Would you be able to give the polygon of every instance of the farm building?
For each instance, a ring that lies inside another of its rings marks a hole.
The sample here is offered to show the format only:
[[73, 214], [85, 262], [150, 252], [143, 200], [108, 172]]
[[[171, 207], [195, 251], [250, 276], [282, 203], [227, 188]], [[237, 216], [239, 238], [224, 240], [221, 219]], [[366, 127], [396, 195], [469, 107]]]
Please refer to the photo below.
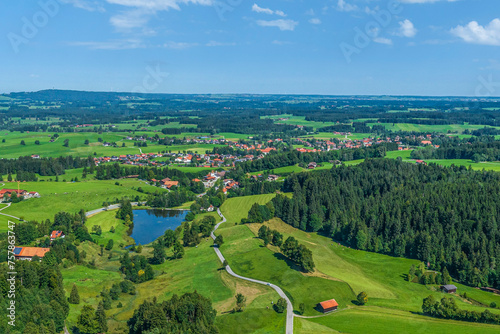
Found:
[[457, 287], [454, 285], [443, 285], [442, 287], [441, 285], [441, 290], [446, 293], [455, 293], [457, 291]]
[[18, 260], [26, 260], [31, 261], [34, 256], [39, 256], [37, 257], [42, 258], [44, 257], [46, 253], [50, 251], [50, 248], [28, 247], [15, 247], [14, 251], [14, 255], [17, 261]]
[[19, 196], [23, 196], [23, 197], [28, 195], [28, 193], [26, 190], [10, 189], [4, 189], [0, 190], [0, 201], [10, 199], [11, 196], [14, 192], [19, 198]]
[[65, 236], [63, 232], [61, 231], [52, 231], [50, 236], [50, 240], [52, 241], [58, 238], [64, 238]]
[[319, 303], [317, 306], [318, 310], [324, 313], [328, 313], [337, 310], [338, 306], [338, 304], [335, 299], [331, 299], [331, 300], [324, 301]]

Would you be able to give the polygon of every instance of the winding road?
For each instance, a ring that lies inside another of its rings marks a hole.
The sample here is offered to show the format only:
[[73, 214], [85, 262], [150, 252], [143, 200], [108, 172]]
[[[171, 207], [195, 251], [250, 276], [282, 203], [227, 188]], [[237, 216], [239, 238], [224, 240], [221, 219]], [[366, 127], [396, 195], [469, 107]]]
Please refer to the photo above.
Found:
[[[16, 217], [11, 215], [5, 214], [0, 212], [0, 216], [1, 215], [13, 218], [19, 220], [21, 219], [18, 217]], [[0, 209], [0, 211], [1, 211], [9, 207], [10, 207], [11, 203], [4, 203], [4, 204], [8, 205]]]
[[[241, 276], [233, 272], [233, 271], [228, 264], [225, 268], [228, 273], [234, 277], [255, 283], [269, 286], [277, 292], [280, 296], [286, 300], [287, 304], [286, 327], [286, 334], [293, 334], [293, 327], [294, 319], [293, 306], [291, 302], [281, 288], [271, 283], [258, 280], [246, 277]], [[212, 240], [216, 238], [214, 233], [218, 228], [221, 224], [226, 222], [226, 219], [218, 208], [217, 212], [222, 219], [222, 221], [216, 225], [211, 233]], [[224, 263], [225, 259], [218, 247], [213, 247], [216, 253], [221, 262]]]

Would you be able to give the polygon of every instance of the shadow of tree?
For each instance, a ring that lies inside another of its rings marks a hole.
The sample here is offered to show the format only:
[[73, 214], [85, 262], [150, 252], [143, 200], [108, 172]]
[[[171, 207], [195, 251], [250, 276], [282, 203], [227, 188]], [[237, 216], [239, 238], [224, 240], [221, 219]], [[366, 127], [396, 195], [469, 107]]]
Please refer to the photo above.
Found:
[[274, 253], [273, 256], [279, 260], [283, 261], [287, 262], [286, 263], [290, 268], [299, 272], [303, 272], [301, 267], [299, 266], [294, 262], [289, 259], [281, 253]]

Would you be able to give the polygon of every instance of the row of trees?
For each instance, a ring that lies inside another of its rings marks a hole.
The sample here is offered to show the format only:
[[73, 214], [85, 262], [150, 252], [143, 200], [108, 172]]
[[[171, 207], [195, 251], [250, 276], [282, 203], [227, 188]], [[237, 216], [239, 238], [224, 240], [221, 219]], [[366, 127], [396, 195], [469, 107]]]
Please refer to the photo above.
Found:
[[454, 298], [450, 297], [443, 297], [440, 301], [435, 299], [433, 295], [426, 297], [423, 301], [422, 309], [424, 314], [434, 317], [448, 319], [461, 320], [459, 321], [477, 322], [493, 324], [500, 324], [500, 314], [495, 314], [486, 309], [482, 312], [467, 310], [463, 310], [459, 309]]
[[411, 152], [411, 158], [416, 159], [465, 159], [472, 160], [476, 162], [487, 161], [496, 161], [500, 160], [500, 141], [484, 142], [486, 141], [477, 141], [472, 143], [466, 140], [460, 141], [455, 140], [450, 143], [446, 143], [438, 148], [428, 146], [422, 149], [418, 149]]
[[86, 158], [81, 158], [70, 156], [63, 156], [56, 158], [40, 158], [36, 159], [29, 156], [24, 156], [17, 159], [0, 159], [0, 174], [17, 174], [25, 172], [32, 173], [36, 173], [42, 176], [55, 176], [64, 174], [65, 170], [86, 167], [90, 167], [93, 173], [94, 163], [93, 158], [90, 157]]

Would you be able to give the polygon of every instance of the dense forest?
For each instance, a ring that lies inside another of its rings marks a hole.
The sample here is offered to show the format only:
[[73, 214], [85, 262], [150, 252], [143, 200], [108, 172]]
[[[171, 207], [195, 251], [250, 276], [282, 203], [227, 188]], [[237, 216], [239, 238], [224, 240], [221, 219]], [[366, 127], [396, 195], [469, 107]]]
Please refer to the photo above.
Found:
[[[40, 333], [55, 334], [61, 332], [64, 327], [64, 322], [69, 313], [69, 305], [63, 287], [63, 279], [59, 267], [52, 262], [50, 257], [45, 257], [42, 262], [34, 261], [16, 261], [16, 271], [17, 271], [15, 292], [16, 312], [15, 327], [7, 324], [10, 319], [3, 315], [0, 320], [0, 332], [5, 334], [12, 333]], [[0, 305], [3, 310], [7, 310], [10, 299], [8, 299], [9, 283], [7, 274], [8, 270], [5, 263], [0, 270]]]
[[219, 332], [214, 323], [215, 322], [216, 312], [213, 308], [210, 300], [196, 292], [191, 293], [187, 293], [181, 296], [174, 294], [170, 300], [159, 303], [156, 300], [143, 302], [134, 312], [133, 316], [128, 322], [129, 330], [129, 334], [176, 334], [193, 333], [216, 334]]
[[500, 215], [500, 197], [493, 194], [500, 194], [500, 175], [493, 172], [476, 172], [463, 167], [444, 168], [436, 165], [415, 165], [388, 159], [372, 159], [354, 167], [341, 166], [327, 171], [295, 174], [285, 179], [283, 191], [293, 193], [293, 199], [280, 194], [272, 200], [276, 215], [290, 225], [306, 231], [318, 231], [355, 248], [398, 256], [419, 259], [428, 263], [431, 269], [441, 270], [446, 267], [452, 276], [462, 282], [474, 286], [487, 286], [500, 287], [500, 267], [495, 263], [500, 253], [500, 237], [497, 219]]

